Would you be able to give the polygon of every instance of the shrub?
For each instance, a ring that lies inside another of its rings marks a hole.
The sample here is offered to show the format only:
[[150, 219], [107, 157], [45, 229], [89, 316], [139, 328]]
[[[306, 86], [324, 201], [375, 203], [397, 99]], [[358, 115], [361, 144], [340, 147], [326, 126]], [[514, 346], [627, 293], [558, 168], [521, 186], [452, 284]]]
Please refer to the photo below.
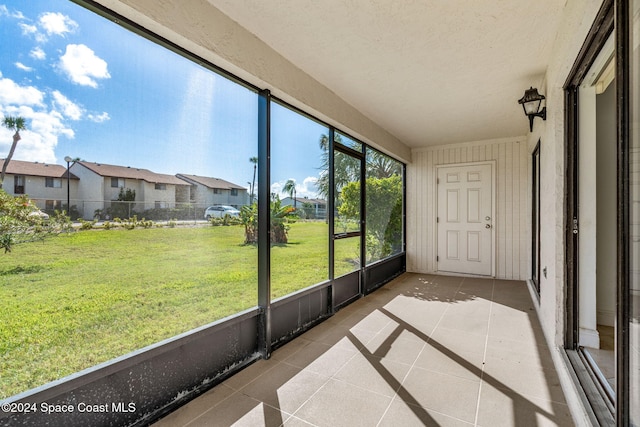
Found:
[[[288, 243], [288, 237], [289, 223], [295, 220], [292, 214], [294, 210], [292, 206], [281, 206], [281, 201], [277, 195], [273, 195], [270, 204], [270, 243]], [[250, 206], [243, 206], [240, 213], [240, 218], [245, 228], [245, 244], [250, 244], [257, 243], [258, 239], [258, 220], [257, 203], [254, 203]]]
[[240, 211], [240, 218], [245, 228], [245, 244], [253, 244], [257, 243], [258, 239], [258, 229], [257, 225], [258, 219], [257, 206], [257, 202], [255, 202], [251, 205], [247, 206], [243, 206]]
[[18, 196], [13, 196], [0, 189], [0, 247], [4, 249], [6, 253], [11, 251], [14, 245], [44, 239], [46, 236], [72, 230], [69, 217], [58, 211], [48, 219], [44, 219], [36, 214], [34, 217], [33, 213], [37, 208], [28, 197], [24, 195]]
[[79, 221], [81, 225], [81, 230], [89, 230], [93, 228], [97, 221], [95, 219], [91, 221], [87, 221], [82, 219], [79, 219]]
[[238, 225], [243, 224], [243, 220], [239, 217], [231, 216], [227, 214], [220, 218], [214, 217], [209, 218], [209, 223], [213, 226], [225, 226]]
[[154, 223], [152, 220], [146, 220], [144, 217], [139, 223], [143, 228], [148, 229], [153, 227]]

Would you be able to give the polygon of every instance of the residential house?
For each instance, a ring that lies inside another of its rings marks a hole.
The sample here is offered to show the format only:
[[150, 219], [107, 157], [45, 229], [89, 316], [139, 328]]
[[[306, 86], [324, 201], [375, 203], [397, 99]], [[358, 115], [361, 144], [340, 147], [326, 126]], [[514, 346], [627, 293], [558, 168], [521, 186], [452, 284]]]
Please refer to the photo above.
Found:
[[121, 192], [130, 190], [135, 192], [135, 200], [126, 204], [124, 212], [114, 216], [119, 216], [156, 208], [170, 208], [175, 207], [177, 203], [189, 203], [189, 184], [173, 175], [161, 174], [145, 169], [82, 161], [77, 161], [71, 167], [72, 172], [80, 178], [77, 196], [82, 202], [83, 218], [93, 218], [98, 212], [104, 217], [114, 217], [113, 213], [108, 212], [114, 201], [118, 201]]
[[249, 195], [246, 188], [224, 180], [219, 178], [209, 177], [205, 177], [187, 174], [176, 174], [177, 177], [191, 184], [190, 195], [190, 201], [200, 207], [206, 207], [212, 205], [227, 205], [238, 208], [249, 204]]
[[291, 197], [286, 197], [281, 200], [281, 206], [295, 206], [299, 210], [303, 210], [307, 218], [312, 219], [326, 219], [326, 200], [318, 199], [313, 199], [305, 197], [301, 198], [297, 197], [295, 199]]
[[[73, 207], [77, 196], [79, 185], [79, 179], [75, 174], [70, 174], [70, 180], [67, 180], [67, 168], [61, 165], [38, 162], [30, 162], [11, 159], [8, 165], [3, 184], [3, 190], [12, 195], [28, 195], [35, 203], [38, 208], [51, 212], [55, 210], [66, 210], [67, 199], [69, 198]], [[0, 159], [0, 166], [5, 160]]]

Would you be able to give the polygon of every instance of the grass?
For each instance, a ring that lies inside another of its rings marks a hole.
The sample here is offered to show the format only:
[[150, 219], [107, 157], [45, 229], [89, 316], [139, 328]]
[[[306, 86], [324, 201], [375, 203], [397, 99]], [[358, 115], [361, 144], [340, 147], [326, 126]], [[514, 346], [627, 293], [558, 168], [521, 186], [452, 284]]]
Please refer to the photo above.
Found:
[[[10, 396], [251, 307], [257, 305], [257, 246], [242, 244], [245, 235], [241, 226], [224, 227], [170, 228], [88, 231], [59, 236], [42, 242], [19, 245], [9, 254], [0, 257], [0, 399]], [[288, 245], [274, 245], [271, 254], [272, 276], [272, 297], [276, 298], [327, 279], [328, 266], [327, 225], [320, 222], [300, 222], [292, 225]], [[336, 253], [336, 270], [352, 269], [349, 257], [356, 250], [352, 247]]]

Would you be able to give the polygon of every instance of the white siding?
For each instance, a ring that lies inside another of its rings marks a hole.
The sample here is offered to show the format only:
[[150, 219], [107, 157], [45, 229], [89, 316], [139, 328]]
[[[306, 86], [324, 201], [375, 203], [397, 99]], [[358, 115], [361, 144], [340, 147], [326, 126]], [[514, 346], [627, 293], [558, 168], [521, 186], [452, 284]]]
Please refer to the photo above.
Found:
[[494, 160], [496, 167], [496, 216], [494, 223], [496, 235], [496, 277], [502, 279], [511, 279], [524, 280], [530, 278], [530, 248], [531, 242], [530, 219], [530, 154], [524, 137], [498, 140], [475, 142], [413, 150], [412, 156], [413, 162], [407, 166], [407, 270], [412, 272], [429, 273], [435, 271], [436, 238], [435, 233], [436, 200], [435, 171], [437, 165]]

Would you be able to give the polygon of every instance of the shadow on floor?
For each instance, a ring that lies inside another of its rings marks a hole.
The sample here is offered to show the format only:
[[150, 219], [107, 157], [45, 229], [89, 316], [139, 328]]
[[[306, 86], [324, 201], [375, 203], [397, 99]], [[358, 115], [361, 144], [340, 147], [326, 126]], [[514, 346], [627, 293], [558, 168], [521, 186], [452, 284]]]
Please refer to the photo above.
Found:
[[261, 360], [159, 421], [156, 426], [264, 425], [269, 426], [399, 426], [421, 425], [446, 426], [569, 426], [573, 424], [525, 283], [521, 282], [413, 274], [405, 274], [373, 293], [344, 308], [331, 318], [276, 351], [270, 360]]

